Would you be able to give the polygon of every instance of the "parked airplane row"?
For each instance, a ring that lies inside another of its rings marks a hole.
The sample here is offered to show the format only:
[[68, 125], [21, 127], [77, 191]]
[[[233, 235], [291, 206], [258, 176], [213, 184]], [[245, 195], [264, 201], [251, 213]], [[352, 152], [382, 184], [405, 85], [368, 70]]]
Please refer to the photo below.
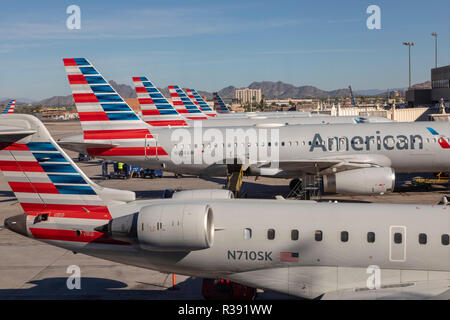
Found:
[[[221, 278], [258, 288], [268, 289], [304, 298], [355, 299], [398, 298], [417, 299], [438, 298], [448, 290], [450, 284], [449, 211], [446, 206], [368, 204], [352, 203], [317, 203], [313, 201], [233, 199], [227, 190], [203, 190], [179, 192], [174, 199], [164, 199], [136, 201], [134, 192], [101, 187], [90, 180], [53, 139], [43, 124], [34, 116], [18, 114], [0, 115], [0, 169], [25, 213], [4, 220], [5, 226], [16, 233], [65, 249], [121, 263], [165, 272], [212, 278]], [[417, 141], [395, 144], [374, 134], [373, 144], [358, 144], [358, 148], [408, 150], [424, 150], [426, 138], [419, 127], [413, 127]], [[326, 152], [323, 145], [310, 145], [314, 152]]]
[[[28, 115], [1, 115], [0, 120], [0, 168], [26, 214], [6, 219], [5, 226], [16, 232], [72, 251], [146, 268], [195, 276], [227, 279], [243, 284], [308, 298], [427, 298], [439, 296], [449, 288], [449, 217], [446, 207], [394, 205], [338, 204], [274, 200], [234, 200], [226, 190], [203, 190], [179, 192], [174, 199], [137, 201], [133, 192], [100, 187], [91, 181], [58, 146], [40, 121]], [[226, 121], [217, 115], [193, 117], [188, 109], [204, 104], [193, 90], [182, 91], [178, 86], [171, 87], [173, 104], [186, 108], [174, 108], [146, 77], [133, 78], [141, 105], [143, 122], [86, 59], [73, 59], [79, 69], [70, 68], [69, 78], [83, 129], [83, 136], [65, 139], [62, 144], [75, 150], [81, 149], [96, 156], [177, 172], [217, 175], [226, 175], [239, 157], [248, 174], [293, 177], [306, 173], [323, 175], [326, 190], [337, 192], [382, 193], [393, 189], [394, 169], [403, 172], [448, 170], [449, 135], [447, 126], [434, 123], [394, 124], [370, 123], [379, 119], [359, 121], [349, 118], [316, 117], [296, 115], [305, 122], [283, 123], [292, 119], [278, 115], [260, 123], [250, 116], [230, 118]], [[216, 137], [224, 137], [224, 141], [213, 140], [205, 142], [203, 134], [196, 136], [201, 128], [214, 131]], [[250, 135], [251, 130], [278, 130], [263, 137]], [[369, 287], [368, 271], [381, 277]], [[211, 163], [205, 153], [221, 155]], [[234, 131], [236, 140], [226, 141], [229, 131]], [[189, 140], [174, 140], [174, 133], [182, 138], [187, 134]], [[257, 146], [256, 159], [250, 156]]]
[[213, 109], [205, 109], [206, 114], [198, 106], [206, 108], [204, 101], [191, 89], [187, 94], [178, 86], [169, 86], [173, 106], [147, 77], [132, 77], [141, 106], [143, 120], [134, 112], [86, 58], [63, 59], [84, 134], [60, 139], [59, 144], [68, 149], [104, 159], [119, 161], [148, 168], [197, 175], [226, 176], [238, 166], [248, 175], [274, 177], [297, 178], [306, 175], [314, 175], [323, 177], [325, 191], [358, 194], [378, 194], [393, 191], [396, 172], [437, 172], [450, 170], [450, 127], [447, 123], [431, 122], [397, 123], [376, 117], [359, 118], [353, 117], [309, 116], [299, 113], [292, 117], [288, 115], [249, 116], [241, 115], [224, 118], [217, 113], [211, 116]]

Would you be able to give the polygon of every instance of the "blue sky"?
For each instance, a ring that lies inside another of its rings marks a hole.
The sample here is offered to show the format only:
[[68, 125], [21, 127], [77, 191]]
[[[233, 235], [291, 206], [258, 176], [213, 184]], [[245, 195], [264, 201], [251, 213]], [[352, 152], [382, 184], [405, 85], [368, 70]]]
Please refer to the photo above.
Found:
[[[6, 1], [0, 0], [0, 97], [19, 97], [39, 99], [55, 95], [66, 95], [70, 92], [61, 58], [87, 57], [107, 79], [131, 85], [131, 76], [146, 75], [161, 87], [173, 84], [209, 91], [218, 90], [229, 85], [244, 87], [255, 81], [282, 81], [296, 85], [313, 85], [325, 90], [343, 88], [351, 84], [355, 90], [362, 89], [406, 87], [408, 83], [407, 47], [402, 46], [402, 41], [413, 41], [416, 45], [412, 48], [413, 84], [429, 80], [430, 67], [434, 66], [434, 39], [429, 33], [437, 31], [439, 39], [439, 65], [450, 64], [450, 0], [342, 1], [233, 1], [177, 1], [134, 1]], [[74, 3], [81, 7], [81, 30], [67, 30], [66, 25], [66, 7]], [[381, 30], [369, 30], [366, 26], [366, 8], [373, 3], [381, 8]]]

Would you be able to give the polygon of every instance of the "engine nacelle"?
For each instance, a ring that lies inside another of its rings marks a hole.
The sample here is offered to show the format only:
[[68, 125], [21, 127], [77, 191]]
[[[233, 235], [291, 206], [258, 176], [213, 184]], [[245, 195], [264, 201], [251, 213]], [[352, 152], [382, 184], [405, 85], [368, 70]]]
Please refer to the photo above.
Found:
[[323, 176], [323, 188], [325, 192], [345, 194], [363, 194], [367, 195], [374, 194], [382, 194], [392, 192], [395, 185], [395, 171], [391, 168], [382, 167], [380, 168], [365, 168], [349, 170], [336, 173], [331, 175]]
[[150, 250], [167, 251], [188, 251], [206, 249], [212, 246], [214, 238], [214, 226], [212, 209], [206, 204], [162, 204], [158, 205], [151, 205], [144, 207], [140, 210], [137, 222], [137, 238], [142, 248]]
[[154, 251], [189, 251], [206, 249], [212, 246], [214, 238], [214, 229], [213, 212], [209, 205], [196, 203], [190, 204], [170, 203], [172, 204], [157, 204], [145, 206], [137, 213], [113, 219], [106, 225], [97, 228], [94, 230], [102, 232], [114, 239], [122, 241], [137, 243], [143, 249]]
[[175, 192], [172, 197], [173, 199], [182, 200], [202, 200], [223, 199], [231, 199], [235, 197], [232, 192], [228, 190], [224, 189], [198, 189], [196, 190], [187, 190]]

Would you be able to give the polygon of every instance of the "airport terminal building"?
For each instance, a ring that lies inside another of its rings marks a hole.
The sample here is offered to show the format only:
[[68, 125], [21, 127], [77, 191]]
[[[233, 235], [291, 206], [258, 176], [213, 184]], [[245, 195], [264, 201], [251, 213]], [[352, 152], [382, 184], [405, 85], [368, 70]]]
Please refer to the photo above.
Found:
[[406, 100], [408, 101], [408, 105], [413, 106], [436, 104], [442, 99], [448, 104], [450, 100], [450, 65], [442, 67], [436, 68], [431, 69], [431, 89], [409, 89], [406, 93]]

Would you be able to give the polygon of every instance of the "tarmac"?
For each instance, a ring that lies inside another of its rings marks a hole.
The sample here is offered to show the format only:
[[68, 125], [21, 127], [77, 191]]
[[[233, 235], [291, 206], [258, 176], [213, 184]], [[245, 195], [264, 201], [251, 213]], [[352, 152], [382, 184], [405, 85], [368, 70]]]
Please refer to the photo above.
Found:
[[[11, 299], [187, 299], [191, 300], [202, 299], [201, 292], [202, 279], [176, 275], [176, 288], [172, 290], [172, 275], [150, 270], [119, 264], [54, 247], [19, 235], [0, 227], [0, 300]], [[189, 176], [177, 178], [172, 173], [164, 173], [163, 178], [149, 179], [134, 178], [127, 180], [105, 180], [101, 175], [101, 161], [96, 159], [78, 163], [81, 169], [94, 181], [102, 186], [135, 191], [138, 199], [160, 198], [166, 189], [190, 189], [223, 188], [226, 178], [209, 178]], [[437, 204], [444, 195], [450, 194], [449, 185], [436, 187], [429, 191], [418, 190], [411, 187], [410, 180], [411, 176], [402, 176], [396, 187], [398, 191], [390, 194], [373, 196], [357, 196], [325, 195], [316, 200], [325, 201], [345, 201], [391, 203]], [[277, 195], [285, 196], [289, 193], [288, 180], [267, 178], [244, 177], [242, 191], [249, 198], [273, 198]], [[8, 217], [23, 213], [5, 179], [0, 177], [0, 225]], [[46, 124], [55, 139], [81, 131], [78, 122], [50, 122]], [[81, 289], [68, 290], [66, 283], [70, 274], [67, 269], [72, 265], [80, 266], [81, 273]], [[258, 290], [258, 299], [292, 299], [289, 296]], [[78, 154], [66, 150], [74, 159]]]

